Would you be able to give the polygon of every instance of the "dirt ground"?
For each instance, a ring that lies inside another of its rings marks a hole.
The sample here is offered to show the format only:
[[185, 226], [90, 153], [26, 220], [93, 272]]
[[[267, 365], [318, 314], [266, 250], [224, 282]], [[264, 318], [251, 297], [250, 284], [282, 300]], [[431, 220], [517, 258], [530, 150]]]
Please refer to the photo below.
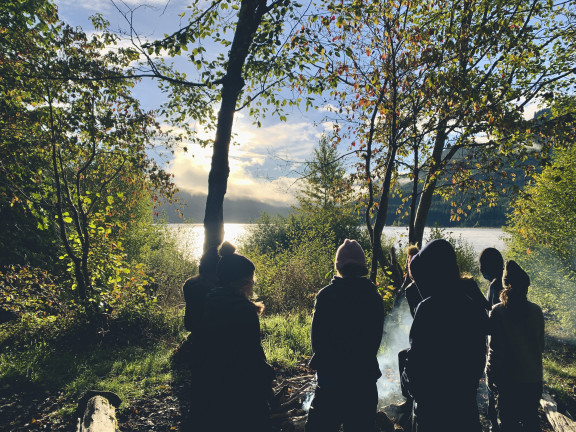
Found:
[[[76, 414], [61, 417], [53, 415], [64, 403], [61, 395], [57, 393], [43, 392], [36, 389], [18, 389], [5, 386], [0, 388], [0, 432], [41, 431], [69, 432], [75, 430], [77, 421]], [[182, 381], [164, 389], [159, 393], [133, 402], [131, 406], [121, 410], [117, 416], [121, 432], [185, 432], [184, 422], [190, 407], [189, 402], [190, 387], [188, 382]], [[478, 398], [484, 432], [488, 430], [488, 423], [485, 415], [487, 403], [487, 397], [481, 385]], [[542, 412], [542, 432], [554, 432]]]

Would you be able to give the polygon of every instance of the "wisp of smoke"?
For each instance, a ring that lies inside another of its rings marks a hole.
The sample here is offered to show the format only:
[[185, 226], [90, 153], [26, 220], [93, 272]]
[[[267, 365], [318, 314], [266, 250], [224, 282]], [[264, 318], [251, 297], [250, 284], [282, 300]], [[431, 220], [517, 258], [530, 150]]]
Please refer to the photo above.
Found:
[[409, 332], [412, 321], [413, 320], [406, 300], [403, 300], [400, 305], [394, 308], [387, 316], [384, 325], [384, 332], [378, 357], [379, 364], [383, 375], [378, 381], [377, 384], [379, 399], [379, 405], [384, 406], [402, 402], [404, 398], [401, 393], [399, 372], [398, 367], [398, 352], [409, 347]]

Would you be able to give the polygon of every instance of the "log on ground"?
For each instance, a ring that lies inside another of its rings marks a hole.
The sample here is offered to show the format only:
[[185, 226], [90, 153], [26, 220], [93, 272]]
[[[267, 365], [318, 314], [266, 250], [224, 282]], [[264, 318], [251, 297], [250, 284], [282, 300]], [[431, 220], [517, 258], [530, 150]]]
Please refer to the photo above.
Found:
[[576, 432], [576, 422], [572, 420], [563, 414], [558, 412], [556, 403], [553, 399], [548, 393], [544, 392], [540, 401], [541, 406], [546, 414], [548, 420], [556, 432]]

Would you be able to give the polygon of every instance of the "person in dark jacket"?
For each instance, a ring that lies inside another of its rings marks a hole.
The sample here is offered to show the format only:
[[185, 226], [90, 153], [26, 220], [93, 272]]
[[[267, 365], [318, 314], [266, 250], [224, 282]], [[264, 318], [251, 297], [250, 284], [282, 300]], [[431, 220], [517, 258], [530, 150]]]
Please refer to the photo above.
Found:
[[421, 292], [411, 276], [409, 266], [412, 258], [419, 252], [419, 248], [414, 245], [407, 248], [407, 255], [406, 270], [405, 280], [402, 288], [404, 289], [405, 295], [412, 317], [414, 317], [415, 311], [419, 303], [423, 300], [428, 297], [426, 293]]
[[217, 275], [221, 286], [210, 291], [206, 297], [200, 333], [201, 356], [199, 364], [201, 374], [195, 400], [198, 405], [196, 418], [198, 425], [194, 431], [226, 432], [233, 431], [268, 432], [270, 428], [269, 421], [269, 398], [272, 393], [273, 368], [268, 364], [261, 344], [259, 316], [263, 309], [262, 304], [252, 302], [255, 266], [249, 259], [235, 252], [235, 247], [226, 242], [220, 248], [221, 258], [217, 267]]
[[316, 371], [318, 383], [307, 419], [306, 432], [322, 432], [339, 431], [342, 424], [345, 431], [353, 432], [357, 431], [370, 432], [375, 430], [375, 417], [377, 409], [378, 397], [376, 382], [381, 375], [377, 359], [377, 353], [382, 340], [384, 317], [384, 305], [375, 285], [364, 276], [368, 273], [364, 252], [358, 242], [348, 239], [338, 248], [335, 259], [335, 267], [339, 276], [334, 277], [331, 284], [321, 289], [316, 297], [311, 333], [313, 354], [309, 366]]
[[203, 255], [200, 260], [199, 267], [199, 274], [188, 279], [184, 284], [183, 291], [185, 302], [185, 310], [184, 323], [186, 330], [190, 331], [189, 340], [193, 340], [199, 332], [203, 313], [205, 298], [208, 292], [218, 285], [218, 281], [216, 273], [218, 263], [220, 259], [217, 248], [213, 247], [208, 249]]
[[540, 431], [538, 415], [538, 407], [542, 392], [543, 373], [542, 354], [544, 347], [544, 320], [541, 308], [526, 299], [530, 280], [528, 274], [513, 260], [506, 262], [503, 278], [503, 289], [500, 295], [502, 302], [494, 306], [490, 314], [490, 330], [488, 359], [486, 369], [489, 387], [497, 394], [497, 407], [502, 432], [533, 432]]
[[[466, 285], [475, 284], [472, 280], [461, 278], [454, 249], [449, 242], [440, 239], [429, 242], [411, 261], [410, 266], [411, 273], [418, 287], [426, 290], [430, 296], [418, 305], [410, 332], [410, 345], [402, 378], [415, 402], [413, 425], [416, 432], [479, 432], [481, 428], [476, 397], [478, 385], [484, 369], [486, 352], [487, 314], [483, 306], [468, 295], [474, 289]], [[447, 416], [447, 406], [451, 412]]]
[[[496, 304], [500, 302], [500, 294], [502, 290], [502, 277], [504, 269], [504, 261], [500, 252], [495, 248], [485, 248], [480, 254], [479, 259], [479, 268], [482, 275], [490, 284], [487, 294], [488, 304], [490, 309]], [[496, 396], [494, 392], [488, 388], [488, 417], [490, 424], [490, 432], [498, 432], [500, 431], [496, 406]]]

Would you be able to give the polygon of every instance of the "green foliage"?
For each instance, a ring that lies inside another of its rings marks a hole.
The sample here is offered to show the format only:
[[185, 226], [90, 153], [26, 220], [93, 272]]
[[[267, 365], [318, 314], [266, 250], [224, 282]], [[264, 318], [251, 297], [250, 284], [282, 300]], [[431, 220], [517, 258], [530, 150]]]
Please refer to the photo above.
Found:
[[300, 208], [306, 212], [314, 211], [318, 209], [322, 209], [326, 211], [332, 209], [343, 210], [337, 207], [344, 206], [351, 200], [351, 194], [347, 187], [345, 180], [346, 170], [336, 148], [331, 145], [327, 136], [323, 134], [318, 144], [314, 149], [313, 156], [311, 160], [307, 162], [304, 174], [304, 183], [297, 196]]
[[574, 186], [576, 179], [576, 147], [572, 145], [568, 148], [555, 150], [552, 163], [543, 170], [515, 201], [506, 230], [510, 235], [508, 242], [508, 257], [517, 261], [527, 271], [531, 278], [531, 287], [528, 295], [538, 303], [551, 318], [555, 318], [568, 334], [573, 334], [576, 329], [576, 317], [573, 310], [576, 305], [576, 245], [574, 241], [576, 237], [576, 190]]
[[[19, 219], [16, 231], [0, 240], [0, 251], [9, 250], [1, 264], [38, 265], [60, 279], [64, 298], [74, 298], [87, 313], [108, 313], [122, 301], [147, 303], [151, 297], [146, 289], [150, 281], [141, 266], [127, 262], [122, 242], [128, 226], [135, 220], [134, 209], [142, 199], [149, 199], [154, 192], [170, 196], [173, 190], [170, 177], [149, 158], [148, 151], [164, 138], [152, 114], [142, 110], [130, 93], [134, 82], [116, 79], [135, 58], [134, 52], [126, 49], [103, 50], [117, 43], [117, 38], [108, 32], [90, 36], [59, 21], [52, 2], [3, 2], [0, 10], [12, 17], [2, 29], [3, 37], [0, 43], [0, 130], [0, 222], [2, 226]], [[29, 248], [31, 241], [36, 241], [37, 247]], [[27, 9], [33, 3], [37, 6], [36, 10]]]
[[[303, 220], [295, 216], [286, 219], [280, 218], [279, 224], [272, 229], [270, 221], [262, 226], [264, 234], [260, 234], [260, 224], [253, 225], [251, 234], [243, 247], [244, 253], [252, 259], [256, 267], [257, 285], [255, 290], [271, 313], [290, 312], [301, 310], [308, 311], [312, 308], [316, 292], [328, 283], [333, 275], [333, 259], [337, 247], [334, 233], [327, 227], [320, 223], [312, 225], [312, 220], [305, 220], [306, 224], [300, 225]], [[271, 240], [271, 243], [258, 242], [262, 240]]]
[[[361, 3], [326, 0], [317, 5], [318, 12], [313, 14], [292, 40], [294, 50], [308, 51], [316, 66], [301, 72], [301, 78], [310, 93], [321, 95], [319, 106], [329, 106], [327, 120], [335, 123], [336, 139], [349, 144], [358, 157], [356, 179], [364, 185], [362, 199], [370, 212], [376, 212], [375, 231], [378, 235], [388, 211], [388, 200], [401, 172], [408, 172], [415, 186], [403, 199], [410, 205], [410, 242], [420, 243], [434, 193], [455, 200], [461, 192], [473, 190], [474, 202], [454, 202], [452, 218], [457, 221], [474, 208], [496, 205], [499, 196], [515, 189], [516, 172], [510, 172], [510, 166], [523, 165], [528, 172], [535, 167], [527, 157], [545, 155], [540, 146], [533, 146], [535, 136], [545, 148], [549, 143], [536, 124], [523, 118], [522, 109], [532, 101], [573, 93], [575, 52], [571, 47], [574, 33], [574, 4], [561, 1], [532, 0], [496, 1], [489, 0], [428, 2], [419, 0], [406, 3], [371, 1]], [[541, 58], [551, 58], [551, 62], [542, 62]]]
[[574, 397], [574, 385], [576, 385], [576, 365], [574, 362], [576, 351], [576, 345], [572, 334], [568, 340], [554, 337], [549, 335], [546, 340], [546, 349], [543, 357], [544, 375], [544, 379], [547, 389], [554, 398], [558, 405], [558, 411], [565, 413], [566, 411], [573, 413], [576, 408], [576, 401]]
[[311, 336], [310, 332], [311, 324], [311, 316], [306, 313], [289, 313], [291, 314], [264, 316], [261, 320], [261, 324], [262, 342], [267, 359], [273, 366], [289, 371], [293, 370], [302, 365], [303, 362], [311, 356]]

